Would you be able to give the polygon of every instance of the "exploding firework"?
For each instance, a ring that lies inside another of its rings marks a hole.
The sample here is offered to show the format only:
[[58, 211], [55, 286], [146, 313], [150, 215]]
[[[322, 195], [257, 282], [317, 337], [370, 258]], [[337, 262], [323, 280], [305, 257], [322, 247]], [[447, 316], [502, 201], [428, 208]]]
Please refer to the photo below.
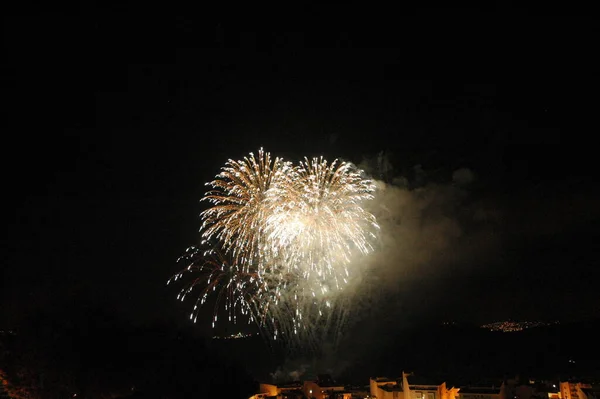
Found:
[[[218, 304], [223, 302], [230, 321], [236, 322], [238, 312], [269, 331], [275, 340], [279, 334], [290, 335], [314, 334], [315, 326], [339, 325], [345, 316], [346, 308], [341, 305], [340, 294], [353, 273], [353, 261], [371, 252], [378, 228], [375, 217], [363, 208], [363, 204], [373, 198], [375, 188], [372, 181], [350, 163], [335, 161], [330, 163], [322, 158], [307, 159], [296, 165], [278, 158], [273, 159], [261, 149], [256, 157], [252, 154], [240, 161], [229, 160], [213, 182], [207, 183], [212, 189], [202, 198], [213, 205], [201, 214], [203, 242], [215, 242], [215, 248], [201, 250], [194, 247], [180, 259], [188, 263], [184, 271], [194, 272], [195, 279], [181, 290], [179, 298], [183, 300], [195, 287], [199, 287], [200, 293], [190, 318], [196, 321], [198, 309], [212, 293], [216, 298], [213, 326], [218, 321]], [[181, 271], [173, 279], [183, 277]]]
[[203, 221], [201, 229], [202, 237], [207, 240], [215, 239], [219, 242], [226, 253], [230, 254], [237, 264], [250, 266], [253, 262], [262, 259], [258, 254], [261, 248], [266, 216], [269, 211], [266, 199], [273, 188], [284, 185], [293, 176], [293, 169], [291, 163], [285, 162], [279, 158], [272, 160], [270, 154], [260, 149], [257, 159], [252, 153], [240, 161], [229, 160], [214, 181], [207, 184], [213, 188], [202, 199], [209, 202], [213, 205], [201, 214]]
[[372, 182], [362, 177], [361, 172], [348, 163], [334, 161], [330, 164], [322, 158], [314, 158], [310, 160], [306, 159], [295, 168], [295, 178], [291, 184], [275, 187], [272, 194], [267, 199], [270, 211], [266, 214], [265, 230], [271, 251], [279, 262], [287, 267], [289, 272], [300, 274], [303, 279], [308, 280], [314, 277], [320, 282], [318, 289], [324, 294], [333, 286], [339, 290], [342, 283], [346, 283], [349, 276], [348, 266], [355, 255], [365, 255], [373, 250], [372, 243], [378, 228], [374, 216], [363, 209], [362, 204], [373, 198], [374, 186]]

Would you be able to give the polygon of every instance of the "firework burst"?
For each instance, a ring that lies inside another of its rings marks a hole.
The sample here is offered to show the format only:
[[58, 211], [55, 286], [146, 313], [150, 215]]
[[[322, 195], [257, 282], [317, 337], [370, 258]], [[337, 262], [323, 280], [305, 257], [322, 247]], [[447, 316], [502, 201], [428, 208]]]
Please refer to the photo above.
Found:
[[314, 334], [316, 325], [341, 324], [347, 310], [340, 303], [340, 293], [353, 274], [353, 261], [370, 253], [379, 228], [373, 215], [362, 208], [365, 202], [373, 199], [375, 185], [350, 163], [335, 161], [330, 163], [322, 158], [305, 159], [296, 165], [278, 158], [273, 159], [261, 149], [256, 158], [253, 153], [239, 161], [229, 160], [212, 182], [207, 184], [212, 188], [202, 199], [211, 203], [211, 207], [201, 213], [202, 223], [201, 232], [204, 242], [214, 242], [216, 247], [202, 250], [193, 246], [180, 260], [187, 262], [186, 268], [171, 279], [178, 279], [187, 271], [194, 273], [195, 278], [182, 289], [178, 297], [183, 300], [196, 286], [201, 290], [190, 318], [196, 321], [198, 309], [212, 293], [216, 298], [213, 326], [217, 322], [219, 304], [223, 302], [230, 321], [236, 322], [238, 312], [267, 330], [276, 339], [279, 334], [290, 335]]

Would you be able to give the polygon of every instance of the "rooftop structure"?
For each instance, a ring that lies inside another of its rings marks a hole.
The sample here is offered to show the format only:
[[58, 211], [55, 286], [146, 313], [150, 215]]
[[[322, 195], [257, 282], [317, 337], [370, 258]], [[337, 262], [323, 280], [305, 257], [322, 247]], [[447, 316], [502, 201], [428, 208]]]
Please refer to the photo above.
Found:
[[594, 385], [587, 383], [566, 381], [568, 382], [560, 382], [560, 399], [600, 399], [600, 386]]
[[346, 390], [344, 385], [338, 384], [332, 379], [330, 375], [323, 374], [318, 376], [316, 381], [304, 381], [303, 391], [305, 396], [310, 399], [314, 398], [317, 399], [351, 399], [351, 392]]
[[535, 321], [524, 321], [520, 322], [512, 321], [502, 321], [486, 324], [480, 327], [492, 331], [513, 332], [521, 331], [530, 328], [545, 326], [558, 323], [558, 321], [551, 323]]
[[334, 381], [329, 375], [319, 375], [316, 380], [302, 381], [295, 381], [280, 385], [266, 384], [260, 384], [260, 392], [249, 399], [265, 399], [269, 398], [286, 399], [427, 399], [579, 399], [600, 399], [600, 385], [574, 381], [567, 381], [559, 382], [555, 381], [523, 380], [518, 377], [504, 380], [490, 380], [467, 383], [458, 386], [409, 374], [403, 372], [401, 378], [374, 377], [370, 378], [368, 386], [347, 387]]
[[415, 376], [412, 374], [402, 373], [402, 377], [395, 380], [382, 377], [372, 378], [370, 381], [370, 396], [378, 398], [391, 399], [457, 399], [458, 389], [453, 387], [448, 389], [445, 382], [439, 381], [432, 381], [419, 376]]

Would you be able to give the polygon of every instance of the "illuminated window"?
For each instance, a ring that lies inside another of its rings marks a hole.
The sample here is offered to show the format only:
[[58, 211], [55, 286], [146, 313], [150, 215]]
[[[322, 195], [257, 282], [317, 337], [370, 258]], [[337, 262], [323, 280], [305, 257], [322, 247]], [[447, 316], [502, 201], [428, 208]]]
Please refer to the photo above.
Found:
[[424, 399], [424, 397], [423, 392], [417, 392], [419, 391], [415, 392], [415, 399]]
[[427, 395], [427, 399], [435, 399], [435, 393], [433, 392], [428, 392]]

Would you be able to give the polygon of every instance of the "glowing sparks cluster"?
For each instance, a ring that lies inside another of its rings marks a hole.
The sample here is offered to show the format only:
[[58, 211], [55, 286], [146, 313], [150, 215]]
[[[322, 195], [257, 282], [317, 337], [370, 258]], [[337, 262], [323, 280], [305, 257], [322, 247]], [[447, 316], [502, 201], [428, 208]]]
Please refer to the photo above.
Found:
[[[335, 161], [330, 163], [322, 158], [305, 159], [296, 165], [280, 158], [273, 158], [261, 149], [256, 157], [253, 153], [239, 161], [229, 160], [213, 181], [207, 184], [211, 187], [203, 199], [212, 205], [201, 214], [202, 222], [201, 232], [205, 249], [193, 247], [181, 259], [189, 263], [185, 270], [200, 272], [198, 276], [179, 293], [182, 300], [197, 284], [203, 288], [190, 318], [196, 319], [198, 306], [203, 304], [211, 293], [215, 291], [216, 301], [213, 326], [218, 317], [218, 305], [223, 295], [230, 320], [236, 321], [238, 312], [248, 316], [248, 322], [255, 321], [260, 325], [270, 327], [275, 338], [278, 333], [296, 333], [322, 318], [332, 317], [334, 295], [342, 290], [352, 273], [352, 262], [372, 251], [378, 227], [374, 216], [363, 208], [364, 203], [373, 198], [375, 187], [372, 181], [364, 177], [363, 172], [350, 163]], [[172, 279], [183, 276], [182, 271]]]

